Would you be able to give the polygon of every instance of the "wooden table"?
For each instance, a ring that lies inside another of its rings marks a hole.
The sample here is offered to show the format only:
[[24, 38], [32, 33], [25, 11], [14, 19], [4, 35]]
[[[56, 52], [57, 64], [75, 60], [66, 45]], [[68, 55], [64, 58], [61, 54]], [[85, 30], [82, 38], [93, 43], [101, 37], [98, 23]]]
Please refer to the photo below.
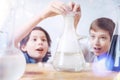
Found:
[[63, 72], [54, 70], [52, 66], [47, 64], [41, 65], [43, 64], [27, 64], [25, 73], [24, 74], [21, 78], [20, 80], [113, 80], [117, 74], [117, 72], [111, 72], [104, 76], [99, 76], [97, 75], [92, 71], [91, 70], [78, 72]]

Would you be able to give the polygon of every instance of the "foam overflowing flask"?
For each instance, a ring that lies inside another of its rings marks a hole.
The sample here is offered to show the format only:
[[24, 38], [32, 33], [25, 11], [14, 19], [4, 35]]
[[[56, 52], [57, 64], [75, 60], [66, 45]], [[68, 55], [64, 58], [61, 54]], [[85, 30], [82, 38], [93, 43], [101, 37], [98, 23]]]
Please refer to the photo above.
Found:
[[58, 71], [76, 71], [74, 72], [80, 71], [84, 69], [85, 62], [84, 57], [82, 51], [80, 47], [79, 41], [75, 31], [74, 23], [74, 19], [75, 13], [71, 12], [63, 16], [64, 18], [64, 31], [60, 39], [59, 40], [59, 41], [56, 52], [54, 56], [53, 63], [54, 68]]
[[120, 26], [119, 25], [120, 23], [117, 23], [114, 31], [112, 39], [110, 48], [108, 54], [106, 62], [106, 65], [109, 70], [116, 71], [120, 71]]

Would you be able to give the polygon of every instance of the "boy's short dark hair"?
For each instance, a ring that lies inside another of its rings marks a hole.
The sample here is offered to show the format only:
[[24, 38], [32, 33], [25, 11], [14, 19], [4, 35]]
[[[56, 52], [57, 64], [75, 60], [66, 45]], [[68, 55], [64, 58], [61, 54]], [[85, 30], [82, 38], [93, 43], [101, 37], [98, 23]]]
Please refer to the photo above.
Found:
[[[112, 20], [108, 18], [102, 17], [103, 18], [99, 18], [93, 21], [90, 27], [90, 30], [96, 30], [98, 28], [105, 30], [109, 32], [110, 37], [111, 39], [114, 31], [115, 25], [115, 24]], [[92, 26], [95, 25], [97, 26]]]

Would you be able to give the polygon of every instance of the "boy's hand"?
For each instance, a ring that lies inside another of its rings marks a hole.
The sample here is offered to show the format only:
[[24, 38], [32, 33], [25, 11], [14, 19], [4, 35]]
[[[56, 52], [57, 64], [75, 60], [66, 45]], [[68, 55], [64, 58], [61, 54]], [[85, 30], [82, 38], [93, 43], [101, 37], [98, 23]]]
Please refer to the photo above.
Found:
[[76, 28], [79, 21], [81, 17], [81, 9], [79, 4], [75, 4], [74, 2], [70, 2], [69, 5], [69, 6], [73, 12], [77, 13], [75, 14], [74, 23], [75, 28]]
[[71, 11], [76, 13], [74, 19], [74, 24], [75, 28], [76, 28], [81, 16], [81, 10], [80, 5], [73, 2], [69, 2], [69, 4], [68, 5], [60, 1], [52, 1], [48, 6], [43, 12], [42, 17], [43, 15], [43, 19], [45, 19], [45, 18], [54, 16], [59, 15], [64, 15], [70, 12]]
[[60, 1], [52, 1], [44, 11], [44, 16], [45, 18], [54, 16], [62, 14], [65, 14], [69, 12], [70, 10], [71, 12], [70, 8], [71, 9], [69, 6], [64, 3]]

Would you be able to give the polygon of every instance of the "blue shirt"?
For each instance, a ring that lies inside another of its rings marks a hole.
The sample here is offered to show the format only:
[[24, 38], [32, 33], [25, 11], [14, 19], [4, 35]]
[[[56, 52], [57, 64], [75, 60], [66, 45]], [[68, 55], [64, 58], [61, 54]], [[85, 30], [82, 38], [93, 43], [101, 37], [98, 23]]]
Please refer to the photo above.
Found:
[[[25, 57], [26, 61], [26, 63], [37, 63], [37, 61], [33, 58], [28, 55], [28, 53], [23, 53]], [[41, 62], [47, 62], [47, 61], [51, 55], [50, 51], [49, 53], [48, 51], [45, 56], [42, 60]]]
[[24, 53], [25, 59], [26, 59], [26, 63], [36, 63], [36, 60], [32, 58], [26, 53]]
[[106, 58], [107, 57], [107, 53], [103, 53], [105, 54], [102, 54], [98, 56], [95, 57], [94, 62], [96, 62]]

